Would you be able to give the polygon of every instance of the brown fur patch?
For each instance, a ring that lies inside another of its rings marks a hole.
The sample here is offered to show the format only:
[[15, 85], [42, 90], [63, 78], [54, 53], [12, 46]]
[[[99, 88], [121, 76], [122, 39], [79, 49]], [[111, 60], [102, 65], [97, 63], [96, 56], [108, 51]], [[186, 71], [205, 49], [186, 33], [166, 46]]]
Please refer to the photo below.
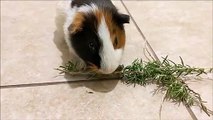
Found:
[[103, 15], [101, 11], [96, 10], [94, 14], [95, 14], [97, 21], [97, 27], [100, 25], [101, 21]]
[[[100, 24], [103, 16], [104, 16], [108, 29], [110, 33], [111, 40], [114, 47], [114, 49], [116, 49], [123, 48], [125, 44], [125, 34], [124, 30], [123, 30], [116, 25], [117, 24], [113, 21], [112, 16], [112, 14], [108, 12], [101, 10], [96, 10], [94, 13], [98, 22], [97, 27], [97, 29]], [[117, 38], [117, 42], [115, 41]]]
[[[104, 17], [106, 22], [110, 35], [112, 43], [114, 47], [114, 49], [119, 49], [124, 47], [125, 43], [125, 34], [124, 30], [123, 30], [120, 28], [118, 26], [113, 20], [112, 18], [112, 14], [108, 12], [101, 10], [96, 10], [94, 13], [96, 17], [97, 21], [97, 29], [101, 22], [103, 15]], [[74, 19], [72, 24], [68, 27], [68, 31], [69, 30], [71, 34], [75, 33], [81, 30], [82, 28], [83, 21], [85, 20], [84, 15], [84, 13], [77, 13]], [[117, 42], [116, 40], [117, 38]]]
[[[124, 30], [123, 30], [120, 28], [118, 26], [113, 20], [112, 18], [112, 14], [105, 11], [103, 11], [103, 12], [107, 26], [108, 26], [108, 29], [110, 33], [111, 40], [115, 49], [123, 48], [125, 44], [125, 34]], [[117, 38], [117, 42], [116, 40]]]
[[69, 30], [71, 34], [73, 34], [81, 30], [82, 28], [83, 21], [85, 20], [84, 15], [83, 13], [77, 13], [75, 16], [75, 17], [72, 23], [71, 24], [68, 28], [68, 30]]
[[98, 67], [94, 64], [89, 62], [86, 69], [88, 71], [94, 72], [98, 72]]

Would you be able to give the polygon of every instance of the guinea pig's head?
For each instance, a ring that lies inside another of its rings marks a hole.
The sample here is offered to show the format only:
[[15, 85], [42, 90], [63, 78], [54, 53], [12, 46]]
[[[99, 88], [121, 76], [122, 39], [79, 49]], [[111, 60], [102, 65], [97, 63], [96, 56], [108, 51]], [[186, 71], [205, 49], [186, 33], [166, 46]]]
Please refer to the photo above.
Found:
[[124, 23], [129, 23], [129, 16], [124, 14], [121, 14], [114, 10], [105, 10], [96, 8], [97, 9], [87, 10], [86, 12], [83, 10], [76, 13], [71, 24], [70, 24], [68, 28], [71, 44], [76, 54], [85, 62], [88, 67], [92, 69], [100, 72], [106, 74], [114, 72], [119, 65], [122, 57], [123, 51], [125, 44], [125, 36]]

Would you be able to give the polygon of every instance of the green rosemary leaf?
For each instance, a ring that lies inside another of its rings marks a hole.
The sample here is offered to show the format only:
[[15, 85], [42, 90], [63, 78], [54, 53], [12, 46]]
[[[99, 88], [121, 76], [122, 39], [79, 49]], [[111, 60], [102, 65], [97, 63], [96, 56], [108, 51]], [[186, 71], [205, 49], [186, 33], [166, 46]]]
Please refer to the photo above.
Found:
[[181, 56], [179, 56], [179, 57], [181, 61], [182, 66], [184, 66], [184, 62]]
[[[105, 78], [109, 77], [110, 78], [114, 75], [115, 75], [119, 76], [115, 78], [118, 78], [123, 79], [123, 82], [129, 85], [129, 84], [145, 86], [149, 84], [156, 84], [158, 88], [156, 89], [159, 91], [165, 92], [166, 93], [164, 99], [165, 100], [169, 100], [178, 104], [182, 102], [187, 105], [190, 106], [196, 105], [198, 106], [208, 115], [212, 114], [212, 111], [206, 108], [200, 95], [189, 88], [187, 84], [181, 79], [183, 76], [192, 75], [196, 75], [198, 76], [202, 74], [206, 74], [208, 73], [202, 68], [198, 68], [192, 67], [188, 65], [185, 65], [183, 60], [180, 56], [180, 61], [182, 62], [178, 64], [168, 59], [167, 55], [163, 60], [162, 62], [157, 60], [145, 62], [140, 59], [135, 59], [132, 63], [132, 64], [125, 67], [123, 65], [119, 66], [117, 70], [113, 73], [108, 76], [103, 74], [98, 74], [91, 73], [91, 77], [101, 78], [101, 77]], [[72, 74], [75, 73], [80, 73], [81, 70], [77, 68], [78, 64], [71, 61], [70, 61], [63, 66], [58, 66], [60, 67], [56, 70], [60, 70], [63, 73], [67, 72]], [[213, 68], [211, 68], [208, 72], [212, 72]]]

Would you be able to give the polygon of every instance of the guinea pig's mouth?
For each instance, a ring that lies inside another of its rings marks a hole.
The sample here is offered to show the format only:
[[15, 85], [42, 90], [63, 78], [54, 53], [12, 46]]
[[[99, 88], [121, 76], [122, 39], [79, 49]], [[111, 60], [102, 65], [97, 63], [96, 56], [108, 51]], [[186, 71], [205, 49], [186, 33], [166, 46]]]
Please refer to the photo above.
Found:
[[85, 68], [89, 71], [98, 73], [99, 71], [98, 65], [97, 67], [95, 64], [94, 64], [90, 62], [87, 62], [87, 68]]
[[90, 62], [87, 62], [87, 65], [86, 70], [89, 71], [102, 74], [109, 74], [114, 72], [116, 70], [109, 70], [111, 71], [107, 70], [107, 71], [102, 69], [96, 65]]

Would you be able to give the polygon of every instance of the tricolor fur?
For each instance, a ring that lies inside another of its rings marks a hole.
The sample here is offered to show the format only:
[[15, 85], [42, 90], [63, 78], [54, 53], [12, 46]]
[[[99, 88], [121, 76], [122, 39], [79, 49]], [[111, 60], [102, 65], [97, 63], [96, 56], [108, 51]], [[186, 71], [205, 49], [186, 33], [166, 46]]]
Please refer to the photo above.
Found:
[[103, 73], [111, 73], [117, 68], [120, 63], [123, 52], [123, 49], [125, 45], [125, 32], [123, 24], [129, 22], [129, 16], [124, 14], [120, 14], [110, 0], [71, 0], [69, 8], [65, 10], [66, 18], [64, 26], [65, 40], [71, 52], [79, 58], [88, 67], [96, 70]]

